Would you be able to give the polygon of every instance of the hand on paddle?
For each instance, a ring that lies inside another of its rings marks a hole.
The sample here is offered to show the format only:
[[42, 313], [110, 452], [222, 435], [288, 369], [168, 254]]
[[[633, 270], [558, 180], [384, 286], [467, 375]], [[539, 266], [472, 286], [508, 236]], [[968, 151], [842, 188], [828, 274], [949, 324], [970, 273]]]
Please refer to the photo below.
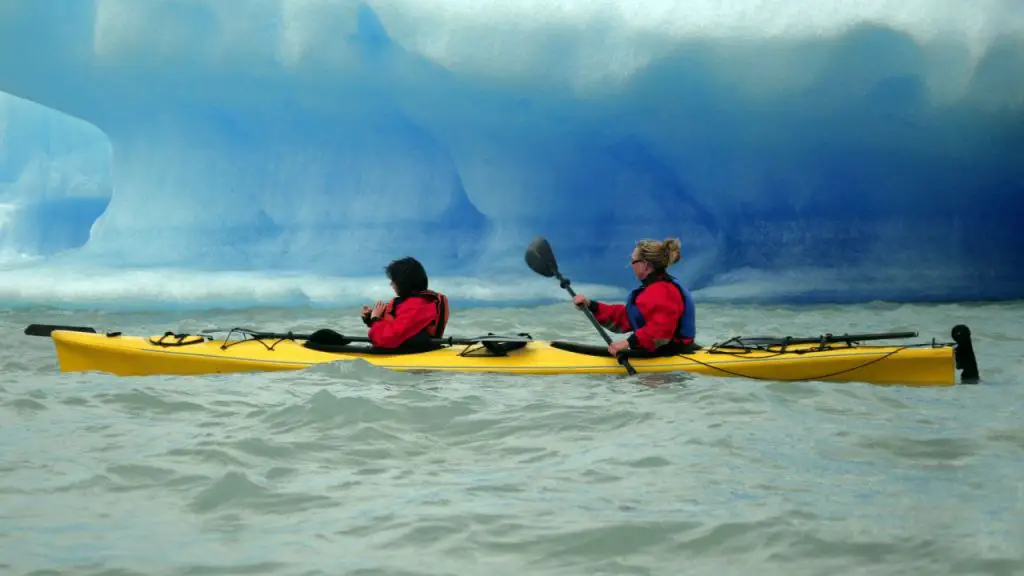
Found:
[[608, 346], [608, 350], [611, 356], [615, 357], [621, 352], [630, 348], [628, 340], [624, 339], [614, 342]]
[[[624, 339], [610, 344], [609, 343], [608, 350], [611, 356], [617, 357], [620, 352], [629, 349], [629, 342]], [[573, 302], [576, 307], [580, 309], [589, 308], [591, 302], [582, 294], [577, 294], [573, 296]]]

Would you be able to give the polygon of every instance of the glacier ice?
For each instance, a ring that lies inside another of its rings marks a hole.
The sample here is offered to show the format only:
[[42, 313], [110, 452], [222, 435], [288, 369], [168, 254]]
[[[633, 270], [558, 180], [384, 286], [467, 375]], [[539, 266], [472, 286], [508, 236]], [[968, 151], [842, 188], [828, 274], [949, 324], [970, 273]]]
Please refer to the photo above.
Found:
[[[411, 253], [458, 286], [529, 275], [521, 256], [532, 235], [547, 235], [572, 280], [624, 287], [634, 282], [624, 264], [634, 239], [678, 235], [684, 242], [684, 261], [676, 272], [706, 300], [945, 300], [1024, 297], [1024, 236], [1018, 231], [1024, 210], [1024, 4], [1014, 0], [940, 4], [930, 0], [869, 0], [823, 6], [818, 0], [650, 0], [222, 0], [6, 0], [0, 8], [0, 136], [0, 249], [9, 260], [0, 276], [0, 299], [30, 297], [29, 285], [74, 269], [155, 269], [297, 278], [379, 276], [383, 263]], [[106, 284], [80, 284], [91, 295]]]

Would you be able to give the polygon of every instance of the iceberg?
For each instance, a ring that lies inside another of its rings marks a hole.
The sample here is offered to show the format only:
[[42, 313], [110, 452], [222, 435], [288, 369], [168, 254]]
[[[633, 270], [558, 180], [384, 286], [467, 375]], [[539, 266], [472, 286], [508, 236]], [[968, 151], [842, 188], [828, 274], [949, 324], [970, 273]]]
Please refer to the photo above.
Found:
[[[1024, 298], [1024, 233], [1024, 5], [1017, 0], [941, 3], [930, 0], [876, 0], [824, 4], [817, 0], [362, 0], [6, 0], [0, 7], [0, 273], [0, 299], [74, 298], [62, 290], [30, 288], [75, 270], [140, 271], [174, 270], [178, 278], [241, 274], [250, 282], [286, 278], [376, 278], [392, 258], [413, 254], [453, 288], [531, 281], [522, 253], [535, 234], [550, 239], [568, 276], [618, 293], [635, 282], [625, 264], [635, 239], [678, 236], [684, 244], [683, 262], [674, 272], [704, 300], [749, 301], [970, 300]], [[548, 291], [505, 289], [499, 300], [558, 293], [557, 284]], [[104, 285], [81, 281], [76, 285], [95, 298]]]

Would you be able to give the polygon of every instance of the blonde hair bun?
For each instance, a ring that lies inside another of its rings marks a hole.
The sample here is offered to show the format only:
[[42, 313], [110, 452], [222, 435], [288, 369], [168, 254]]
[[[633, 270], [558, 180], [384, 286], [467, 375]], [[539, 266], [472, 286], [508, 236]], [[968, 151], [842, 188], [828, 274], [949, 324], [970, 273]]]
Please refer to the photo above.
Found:
[[678, 238], [666, 238], [663, 242], [662, 246], [666, 257], [667, 264], [670, 265], [674, 264], [681, 259], [681, 244]]
[[663, 241], [649, 240], [641, 240], [637, 242], [636, 247], [643, 259], [649, 262], [657, 268], [666, 269], [681, 259], [681, 244], [678, 238], [667, 238]]

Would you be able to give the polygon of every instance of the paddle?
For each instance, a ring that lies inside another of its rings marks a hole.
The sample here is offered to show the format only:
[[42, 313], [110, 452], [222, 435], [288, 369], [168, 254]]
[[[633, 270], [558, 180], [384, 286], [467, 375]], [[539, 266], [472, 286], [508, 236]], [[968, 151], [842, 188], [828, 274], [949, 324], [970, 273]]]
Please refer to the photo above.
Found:
[[[232, 329], [211, 329], [203, 330], [199, 333], [208, 334], [219, 332], [241, 332], [262, 339], [284, 339], [307, 340], [330, 345], [344, 345], [354, 342], [371, 343], [370, 337], [347, 336], [330, 329], [322, 329], [310, 334], [305, 334], [288, 332], [284, 333], [259, 331], [243, 328], [234, 328]], [[432, 343], [452, 345], [468, 345], [487, 342], [503, 342], [508, 343], [517, 342], [528, 343], [534, 340], [521, 336], [509, 336], [489, 335], [478, 337], [468, 338], [446, 337], [429, 339]]]
[[91, 333], [96, 333], [96, 330], [91, 327], [81, 326], [47, 325], [48, 324], [30, 324], [24, 331], [24, 335], [35, 336], [42, 336], [47, 337], [51, 336], [51, 332], [55, 330], [73, 331]]
[[[537, 237], [531, 243], [526, 252], [525, 257], [526, 262], [533, 271], [545, 277], [556, 277], [560, 282], [560, 286], [568, 292], [571, 297], [575, 297], [575, 293], [571, 287], [571, 282], [559, 272], [555, 256], [549, 242], [543, 237]], [[598, 331], [607, 344], [612, 345], [612, 340], [587, 307], [583, 306], [582, 310], [593, 325]], [[625, 356], [620, 355], [615, 358], [626, 368], [629, 375], [635, 375], [636, 371]]]
[[735, 337], [725, 342], [736, 342], [751, 346], [766, 346], [800, 344], [846, 343], [868, 341], [894, 339], [912, 338], [920, 335], [915, 330], [905, 332], [876, 333], [844, 334], [840, 335], [826, 334], [815, 337], [771, 337], [767, 336], [745, 337]]
[[[322, 329], [310, 334], [293, 333], [289, 332], [283, 333], [253, 330], [244, 328], [220, 329], [205, 329], [199, 333], [208, 334], [219, 332], [240, 332], [262, 339], [280, 339], [313, 340], [322, 344], [343, 345], [353, 342], [370, 342], [369, 337], [346, 336], [329, 329]], [[433, 343], [453, 345], [468, 345], [487, 342], [515, 342], [530, 343], [532, 339], [520, 336], [507, 336], [489, 335], [475, 338], [458, 338], [452, 337], [431, 339]], [[85, 326], [31, 324], [24, 330], [24, 334], [31, 336], [42, 336], [49, 337], [53, 331], [58, 330], [92, 333], [98, 333], [94, 328]]]

